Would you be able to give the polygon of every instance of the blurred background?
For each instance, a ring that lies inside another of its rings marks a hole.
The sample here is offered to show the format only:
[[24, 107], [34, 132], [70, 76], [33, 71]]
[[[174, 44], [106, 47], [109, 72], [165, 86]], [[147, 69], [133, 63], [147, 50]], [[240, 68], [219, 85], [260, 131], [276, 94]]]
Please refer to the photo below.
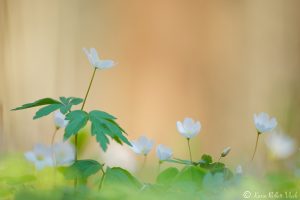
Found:
[[[36, 109], [17, 112], [9, 111], [15, 107], [45, 97], [74, 96], [83, 98], [93, 69], [82, 51], [82, 47], [95, 47], [102, 58], [115, 60], [119, 65], [109, 70], [98, 71], [86, 106], [86, 110], [97, 109], [104, 110], [118, 117], [118, 121], [129, 134], [129, 139], [135, 139], [141, 135], [146, 135], [158, 144], [162, 143], [172, 148], [176, 157], [189, 158], [185, 139], [176, 131], [176, 121], [191, 117], [201, 121], [203, 129], [199, 135], [191, 141], [192, 149], [195, 158], [199, 158], [205, 152], [217, 157], [225, 146], [232, 146], [231, 157], [225, 158], [233, 165], [249, 161], [254, 147], [256, 132], [253, 122], [253, 113], [265, 111], [278, 118], [279, 128], [299, 142], [300, 120], [300, 17], [299, 9], [300, 0], [215, 0], [211, 1], [199, 0], [167, 0], [163, 1], [115, 0], [0, 0], [0, 150], [4, 152], [25, 151], [32, 148], [35, 143], [49, 143], [53, 129], [53, 121], [50, 116], [37, 121], [31, 120]], [[118, 155], [125, 165], [140, 163], [142, 158], [136, 157], [125, 147], [128, 152], [123, 154], [115, 153], [111, 157]], [[82, 157], [99, 156], [100, 148], [92, 137]], [[263, 144], [264, 136], [259, 146], [256, 163], [264, 163], [268, 154]], [[149, 157], [156, 165], [155, 154], [153, 150]], [[59, 132], [58, 141], [62, 138], [63, 132]], [[118, 146], [111, 150], [119, 153]]]

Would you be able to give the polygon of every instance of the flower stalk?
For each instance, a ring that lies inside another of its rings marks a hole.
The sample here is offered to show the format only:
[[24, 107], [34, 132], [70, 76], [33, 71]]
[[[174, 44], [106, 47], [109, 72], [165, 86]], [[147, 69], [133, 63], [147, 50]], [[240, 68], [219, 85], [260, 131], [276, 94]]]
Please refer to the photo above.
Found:
[[259, 131], [257, 134], [255, 146], [254, 151], [252, 156], [251, 161], [253, 161], [256, 153], [259, 139], [259, 137], [261, 133]]
[[193, 163], [192, 159], [192, 155], [190, 145], [190, 138], [187, 138], [187, 142], [188, 146], [190, 159], [191, 163]]

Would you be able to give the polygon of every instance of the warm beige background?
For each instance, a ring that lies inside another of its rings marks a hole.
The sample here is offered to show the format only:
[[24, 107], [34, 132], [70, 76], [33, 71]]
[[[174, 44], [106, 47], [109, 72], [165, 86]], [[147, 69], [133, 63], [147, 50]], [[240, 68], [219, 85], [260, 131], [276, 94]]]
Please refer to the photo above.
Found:
[[[119, 0], [0, 0], [0, 81], [1, 85], [0, 114], [0, 149], [5, 150], [28, 150], [35, 142], [48, 142], [52, 128], [51, 116], [35, 122], [31, 120], [35, 109], [18, 112], [9, 112], [12, 107], [44, 97], [73, 96], [83, 96], [92, 72], [81, 47], [96, 47], [104, 58], [112, 58], [118, 62], [118, 66], [110, 70], [98, 72], [88, 102], [87, 109], [102, 109], [119, 117], [119, 122], [129, 132], [131, 140], [144, 133], [155, 139], [156, 143], [163, 143], [173, 148], [176, 156], [187, 156], [186, 143], [176, 131], [175, 123], [188, 115], [202, 121], [203, 130], [197, 138], [192, 141], [194, 154], [211, 153], [216, 156], [227, 144], [233, 147], [232, 155], [248, 161], [255, 141], [255, 129], [252, 122], [253, 112], [266, 111], [277, 117], [283, 130], [299, 138], [300, 62], [300, 0], [241, 0], [205, 1], [167, 0], [163, 1]], [[89, 146], [90, 151], [98, 151], [98, 145]]]

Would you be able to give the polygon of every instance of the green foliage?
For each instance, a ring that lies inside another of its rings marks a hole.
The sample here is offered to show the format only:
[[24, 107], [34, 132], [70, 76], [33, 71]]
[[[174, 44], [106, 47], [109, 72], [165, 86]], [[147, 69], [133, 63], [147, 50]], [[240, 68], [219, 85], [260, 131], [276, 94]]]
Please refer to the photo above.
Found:
[[110, 168], [108, 167], [106, 171], [106, 172], [103, 184], [103, 189], [107, 188], [116, 187], [124, 187], [134, 189], [140, 189], [142, 185], [136, 178], [127, 171], [121, 168], [117, 167]]
[[76, 111], [71, 111], [70, 113], [66, 115], [66, 120], [69, 120], [69, 122], [65, 129], [64, 140], [66, 140], [70, 138], [72, 136], [78, 133], [80, 129], [81, 129], [85, 126], [89, 119], [88, 113], [84, 112], [86, 111], [78, 110], [74, 110]]
[[91, 131], [92, 135], [96, 136], [96, 139], [100, 145], [103, 150], [105, 151], [107, 150], [107, 146], [109, 143], [108, 136], [110, 137], [117, 142], [121, 144], [124, 142], [125, 143], [129, 145], [131, 145], [127, 138], [122, 134], [126, 132], [113, 120], [117, 119], [115, 117], [107, 113], [102, 111], [94, 110], [89, 113], [89, 117], [92, 124], [91, 127]]
[[159, 174], [156, 180], [157, 183], [160, 184], [165, 185], [169, 185], [174, 181], [175, 177], [179, 174], [179, 170], [178, 169], [174, 167], [171, 167], [164, 170], [164, 171]]
[[16, 108], [12, 109], [13, 111], [25, 109], [39, 106], [53, 104], [61, 104], [60, 102], [54, 99], [50, 98], [45, 98], [38, 100], [32, 103], [28, 103]]
[[32, 103], [28, 103], [14, 109], [12, 109], [13, 111], [26, 109], [34, 107], [43, 106], [45, 106], [38, 110], [33, 118], [33, 119], [37, 119], [48, 115], [53, 112], [59, 109], [63, 114], [65, 114], [71, 111], [72, 106], [82, 103], [83, 99], [74, 97], [67, 97], [69, 98], [63, 97], [59, 97], [60, 101], [50, 98], [44, 98], [36, 101]]
[[103, 165], [102, 165], [98, 162], [94, 160], [78, 160], [71, 165], [71, 166], [63, 168], [61, 170], [66, 178], [67, 179], [76, 179], [74, 178], [82, 179], [86, 179], [90, 176], [96, 173], [101, 169]]

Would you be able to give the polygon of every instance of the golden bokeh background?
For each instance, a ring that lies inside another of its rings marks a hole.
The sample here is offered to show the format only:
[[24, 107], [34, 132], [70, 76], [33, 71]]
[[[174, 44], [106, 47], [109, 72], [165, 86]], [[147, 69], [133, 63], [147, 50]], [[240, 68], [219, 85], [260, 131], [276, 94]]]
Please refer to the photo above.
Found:
[[[30, 149], [37, 142], [49, 143], [53, 127], [51, 116], [37, 121], [31, 121], [35, 109], [11, 113], [10, 108], [45, 97], [73, 96], [80, 97], [84, 96], [92, 71], [81, 47], [95, 47], [103, 58], [113, 59], [119, 64], [114, 69], [98, 71], [85, 109], [100, 109], [118, 116], [118, 121], [127, 131], [131, 140], [143, 134], [153, 138], [157, 144], [162, 143], [172, 147], [177, 157], [187, 157], [186, 141], [176, 131], [176, 121], [189, 116], [201, 121], [203, 128], [199, 136], [192, 140], [193, 154], [198, 157], [205, 152], [217, 156], [224, 147], [232, 146], [232, 157], [238, 158], [232, 163], [248, 161], [254, 146], [256, 134], [252, 119], [254, 113], [263, 111], [277, 117], [281, 129], [299, 141], [300, 121], [300, 16], [298, 0], [188, 0], [143, 1], [134, 0], [0, 0], [0, 93], [0, 151], [24, 151]], [[100, 149], [93, 141], [86, 151], [97, 153]], [[265, 156], [262, 144], [256, 159], [263, 161]], [[150, 157], [154, 160], [155, 155], [153, 151]]]

